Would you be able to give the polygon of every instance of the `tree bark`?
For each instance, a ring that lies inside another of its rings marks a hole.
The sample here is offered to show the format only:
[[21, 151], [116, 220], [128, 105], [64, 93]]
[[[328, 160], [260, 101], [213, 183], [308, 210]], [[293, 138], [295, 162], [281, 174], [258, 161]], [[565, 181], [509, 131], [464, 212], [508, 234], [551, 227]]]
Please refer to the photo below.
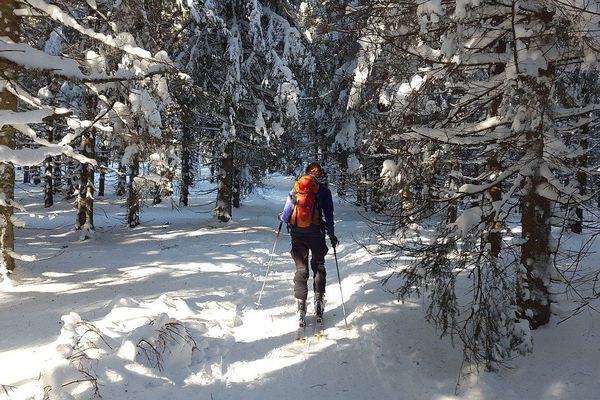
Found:
[[[94, 229], [93, 213], [94, 187], [94, 166], [90, 164], [83, 164], [81, 167], [81, 174], [79, 187], [77, 229], [83, 229], [82, 239], [87, 239], [91, 237]], [[91, 128], [83, 132], [82, 141], [81, 154], [91, 159], [95, 159], [95, 129]]]
[[99, 167], [99, 179], [98, 192], [98, 196], [105, 196], [106, 171], [106, 167], [109, 163], [108, 156], [108, 151], [105, 145], [103, 143], [100, 148], [100, 154], [98, 158], [100, 166]]
[[[54, 192], [53, 183], [53, 157], [49, 156], [44, 160], [45, 171], [44, 178], [45, 182], [44, 197], [44, 204], [46, 208], [53, 206], [53, 196]], [[48, 140], [51, 144], [54, 139], [54, 127], [50, 124], [48, 131]]]
[[180, 199], [179, 204], [183, 206], [188, 206], [189, 198], [189, 188], [191, 184], [191, 161], [189, 143], [188, 141], [189, 129], [188, 127], [184, 127], [183, 134], [182, 147], [181, 170], [181, 178]]
[[30, 175], [29, 166], [23, 166], [23, 183], [30, 183]]
[[[15, 176], [14, 164], [0, 161], [0, 269], [4, 267], [11, 272], [15, 267], [15, 261], [10, 252], [14, 251], [14, 229], [12, 218], [14, 213], [13, 204], [14, 198]], [[12, 11], [18, 7], [16, 0], [3, 0], [0, 4], [0, 30], [4, 36], [8, 37], [15, 42], [19, 42], [19, 19]], [[14, 150], [16, 144], [14, 127], [5, 125], [0, 128], [0, 144]], [[1, 90], [0, 95], [0, 110], [17, 110], [17, 98], [7, 90]], [[16, 72], [11, 64], [0, 61], [0, 71], [2, 71], [2, 79], [12, 80], [16, 78]]]
[[121, 161], [120, 163], [119, 161], [118, 172], [118, 176], [116, 193], [118, 196], [122, 196], [127, 192], [126, 173], [126, 168]]
[[239, 168], [234, 168], [233, 184], [232, 203], [233, 208], [240, 208], [241, 202], [241, 181], [240, 172]]
[[341, 151], [337, 154], [338, 168], [337, 194], [339, 198], [345, 198], [346, 194], [347, 187], [348, 167], [348, 151]]
[[40, 167], [36, 165], [30, 168], [30, 171], [32, 171], [32, 180], [34, 185], [39, 185], [41, 182], [41, 174]]
[[221, 161], [218, 187], [215, 214], [218, 220], [222, 222], [227, 222], [231, 220], [232, 216], [233, 185], [234, 165], [234, 154], [235, 144], [232, 142], [227, 143], [221, 157]]
[[57, 157], [53, 157], [53, 193], [56, 194], [60, 192], [62, 188], [62, 173], [61, 169], [62, 161], [62, 156], [55, 156]]
[[[587, 192], [587, 175], [585, 171], [588, 167], [588, 157], [587, 153], [589, 148], [589, 142], [587, 138], [589, 134], [589, 125], [587, 124], [582, 127], [582, 138], [580, 142], [580, 145], [583, 151], [581, 156], [577, 160], [579, 168], [576, 173], [576, 178], [579, 188], [579, 193], [581, 196], [585, 196]], [[579, 206], [574, 209], [575, 219], [571, 226], [571, 231], [574, 233], [581, 234], [583, 230], [583, 208]]]
[[[551, 315], [550, 284], [550, 275], [549, 270], [551, 249], [550, 245], [551, 235], [551, 201], [538, 193], [548, 187], [548, 180], [540, 173], [544, 163], [543, 153], [544, 145], [543, 124], [537, 130], [527, 134], [528, 144], [528, 152], [530, 156], [532, 174], [526, 178], [522, 191], [521, 206], [522, 243], [521, 250], [520, 266], [517, 276], [517, 316], [521, 319], [528, 320], [531, 330], [548, 323]], [[541, 95], [539, 108], [543, 113], [544, 98], [543, 93], [550, 93], [545, 85], [537, 82], [535, 88]]]
[[128, 224], [130, 227], [134, 227], [140, 224], [140, 202], [141, 202], [139, 190], [135, 187], [135, 179], [139, 174], [139, 161], [138, 154], [134, 154], [132, 157], [132, 164], [130, 167], [130, 177], [128, 187]]

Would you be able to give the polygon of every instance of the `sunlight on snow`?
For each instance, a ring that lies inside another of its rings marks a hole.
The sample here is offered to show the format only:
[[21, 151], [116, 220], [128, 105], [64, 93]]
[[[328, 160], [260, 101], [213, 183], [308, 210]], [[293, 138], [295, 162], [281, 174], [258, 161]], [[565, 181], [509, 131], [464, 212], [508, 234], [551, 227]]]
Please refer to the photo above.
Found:
[[292, 343], [279, 348], [275, 349], [269, 353], [263, 358], [252, 361], [239, 361], [230, 365], [224, 377], [228, 382], [235, 383], [243, 383], [252, 382], [260, 379], [266, 375], [300, 363], [306, 361], [306, 358], [310, 358], [312, 354], [306, 354], [297, 351], [297, 345]]
[[105, 372], [108, 382], [115, 383], [123, 381], [123, 376], [118, 372], [112, 369], [107, 369]]
[[567, 397], [569, 389], [565, 382], [553, 382], [550, 386], [545, 392], [543, 398], [548, 400], [557, 399], [563, 399]]
[[67, 293], [71, 294], [87, 292], [94, 288], [88, 287], [84, 287], [79, 283], [70, 284], [66, 283], [40, 282], [33, 282], [29, 284], [23, 284], [11, 286], [2, 289], [7, 292], [20, 293], [26, 293], [30, 292], [35, 293]]

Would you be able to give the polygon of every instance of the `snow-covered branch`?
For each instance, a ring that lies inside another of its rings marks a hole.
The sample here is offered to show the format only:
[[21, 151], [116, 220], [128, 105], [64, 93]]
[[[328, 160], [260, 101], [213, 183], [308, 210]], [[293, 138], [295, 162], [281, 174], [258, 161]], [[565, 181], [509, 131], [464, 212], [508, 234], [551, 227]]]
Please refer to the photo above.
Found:
[[[153, 58], [150, 52], [127, 42], [127, 38], [120, 36], [114, 37], [97, 32], [92, 29], [84, 27], [78, 23], [76, 19], [66, 13], [57, 6], [49, 4], [42, 0], [21, 0], [32, 8], [44, 13], [54, 20], [87, 36], [101, 42], [106, 45], [123, 51], [134, 56], [158, 63], [164, 62]], [[34, 15], [31, 9], [20, 9], [15, 11], [15, 15], [23, 16]]]
[[49, 71], [54, 74], [76, 82], [89, 82], [104, 83], [131, 80], [143, 80], [151, 76], [164, 73], [172, 67], [165, 64], [159, 65], [145, 72], [130, 70], [118, 70], [112, 75], [96, 72], [86, 74], [82, 72], [78, 63], [73, 59], [60, 56], [53, 56], [25, 44], [21, 44], [11, 43], [10, 39], [4, 37], [0, 37], [0, 58], [24, 68], [34, 70], [40, 70]]

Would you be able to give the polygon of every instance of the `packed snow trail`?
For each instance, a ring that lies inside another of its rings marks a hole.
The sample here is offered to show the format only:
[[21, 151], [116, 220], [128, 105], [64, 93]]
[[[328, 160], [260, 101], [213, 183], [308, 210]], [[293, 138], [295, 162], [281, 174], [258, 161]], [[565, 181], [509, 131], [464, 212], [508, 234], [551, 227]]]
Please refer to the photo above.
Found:
[[[210, 205], [174, 210], [168, 202], [143, 209], [142, 226], [132, 229], [124, 227], [122, 203], [117, 198], [97, 199], [96, 239], [79, 243], [77, 233], [70, 230], [75, 216], [67, 204], [52, 208], [53, 219], [41, 218], [47, 211], [35, 201], [42, 195], [29, 193], [41, 189], [29, 186], [20, 194], [30, 213], [19, 215], [29, 228], [18, 231], [18, 253], [37, 255], [42, 261], [21, 265], [0, 293], [0, 385], [7, 389], [8, 395], [0, 388], [0, 399], [42, 398], [44, 388], [52, 387], [54, 397], [90, 399], [95, 388], [103, 398], [132, 400], [245, 399], [410, 399], [437, 400], [460, 399], [594, 399], [600, 389], [594, 370], [600, 347], [598, 336], [586, 320], [576, 325], [562, 325], [539, 333], [535, 355], [517, 361], [514, 370], [465, 378], [456, 386], [462, 359], [460, 349], [454, 349], [425, 322], [422, 299], [399, 303], [378, 284], [387, 274], [356, 241], [367, 241], [370, 230], [355, 207], [336, 199], [336, 233], [340, 240], [337, 252], [348, 322], [345, 326], [333, 255], [327, 255], [328, 282], [325, 313], [326, 335], [320, 342], [311, 338], [308, 345], [300, 345], [293, 339], [298, 325], [292, 287], [294, 268], [289, 252], [290, 243], [284, 227], [274, 253], [260, 308], [255, 308], [276, 234], [277, 216], [293, 180], [287, 177], [273, 177], [268, 183], [272, 186], [252, 195], [235, 214], [232, 223], [221, 224], [211, 219]], [[93, 373], [98, 386], [63, 385], [79, 373], [67, 359], [80, 343], [87, 345], [86, 358], [80, 359], [80, 369]], [[586, 346], [569, 345], [568, 339], [577, 333]], [[196, 196], [194, 204], [206, 204], [209, 199]], [[308, 315], [314, 317], [310, 292]], [[149, 350], [161, 346], [159, 356]]]

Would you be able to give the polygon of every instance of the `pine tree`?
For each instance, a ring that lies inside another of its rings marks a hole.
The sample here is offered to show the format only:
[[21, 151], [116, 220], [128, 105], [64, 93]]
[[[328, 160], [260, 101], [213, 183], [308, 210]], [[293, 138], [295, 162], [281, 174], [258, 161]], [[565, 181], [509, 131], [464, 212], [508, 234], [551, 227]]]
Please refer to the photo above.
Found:
[[[14, 258], [11, 253], [14, 249], [14, 230], [12, 218], [13, 214], [14, 189], [15, 181], [14, 164], [0, 159], [0, 270], [14, 270], [15, 266]], [[17, 100], [14, 94], [8, 90], [7, 83], [16, 79], [16, 72], [14, 66], [0, 58], [0, 67], [1, 71], [0, 80], [0, 113], [6, 113], [12, 111], [17, 111]], [[16, 0], [4, 1], [0, 4], [0, 31], [7, 37], [15, 43], [19, 42], [19, 20], [13, 12], [17, 5]], [[9, 125], [1, 125], [0, 130], [0, 146], [5, 146], [11, 149], [15, 149], [15, 129]]]
[[[551, 257], [557, 250], [551, 230], [556, 217], [569, 221], [569, 215], [556, 212], [584, 205], [590, 200], [580, 195], [585, 162], [572, 155], [582, 154], [586, 138], [579, 136], [567, 144], [564, 132], [587, 125], [586, 112], [594, 109], [593, 102], [580, 98], [568, 108], [558, 103], [560, 80], [586, 66], [596, 40], [593, 33], [594, 8], [565, 7], [557, 2], [498, 3], [490, 1], [445, 3], [430, 1], [412, 5], [381, 1], [369, 3], [369, 11], [380, 10], [381, 25], [373, 25], [372, 34], [382, 39], [382, 49], [375, 63], [371, 83], [373, 96], [363, 98], [361, 118], [368, 121], [375, 143], [389, 155], [382, 172], [388, 220], [393, 218], [396, 237], [388, 244], [393, 256], [403, 251], [415, 256], [415, 263], [396, 275], [403, 279], [397, 291], [401, 298], [424, 287], [431, 303], [426, 316], [446, 334], [457, 335], [463, 343], [467, 360], [493, 368], [493, 363], [531, 349], [525, 325], [532, 329], [548, 323], [551, 313], [550, 282], [555, 273]], [[414, 230], [416, 221], [436, 234], [426, 245]], [[472, 291], [458, 294], [455, 281], [464, 276], [472, 281]], [[506, 226], [517, 218], [521, 231], [516, 237]], [[385, 16], [402, 15], [401, 22]]]

